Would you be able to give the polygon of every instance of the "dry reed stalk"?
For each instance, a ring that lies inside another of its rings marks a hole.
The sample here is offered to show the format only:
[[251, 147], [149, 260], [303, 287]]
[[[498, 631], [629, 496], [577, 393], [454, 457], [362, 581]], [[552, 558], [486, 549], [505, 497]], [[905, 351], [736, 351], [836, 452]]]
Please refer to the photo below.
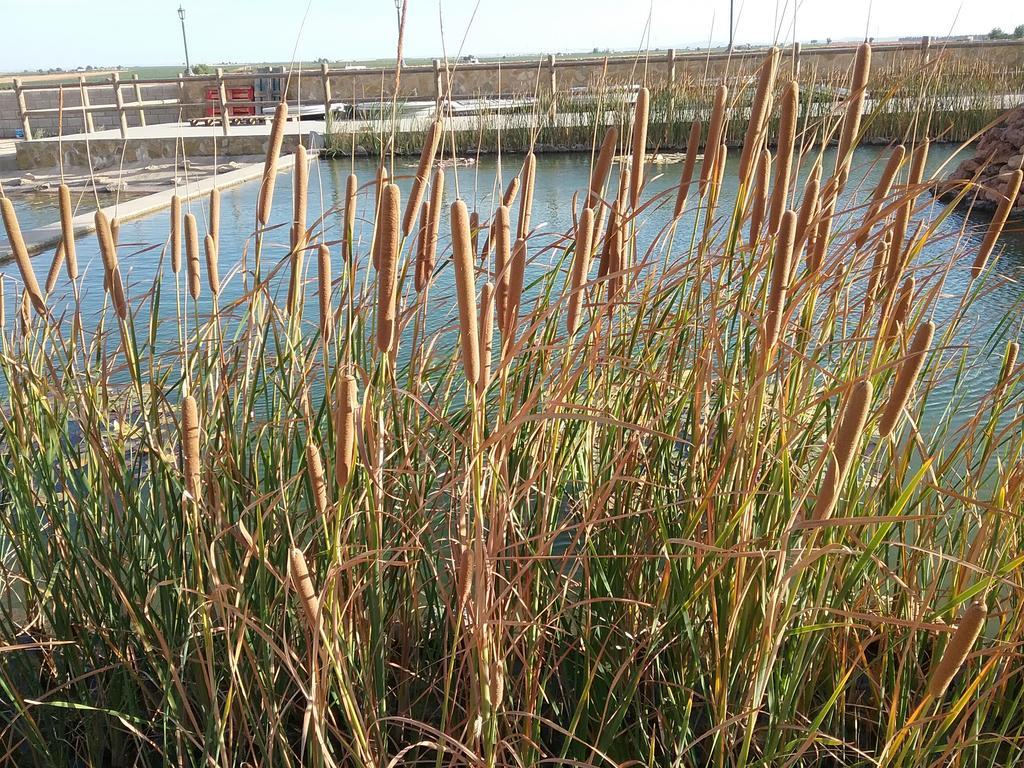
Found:
[[798, 114], [799, 85], [794, 79], [787, 83], [783, 91], [780, 121], [779, 125], [775, 165], [775, 180], [772, 192], [769, 215], [768, 234], [775, 235], [779, 230], [782, 217], [787, 205], [790, 184]]
[[870, 44], [866, 42], [859, 46], [856, 54], [852, 81], [838, 146], [835, 174], [838, 182], [837, 191], [842, 189], [848, 176], [852, 155], [860, 129], [867, 84], [870, 72], [872, 51]]
[[221, 214], [221, 192], [219, 188], [215, 187], [210, 191], [209, 202], [209, 233], [213, 238], [214, 244], [219, 250], [219, 234]]
[[307, 439], [305, 449], [306, 465], [313, 495], [314, 504], [318, 515], [323, 519], [328, 515], [328, 496], [323, 465], [319, 450], [311, 439]]
[[283, 142], [285, 126], [287, 121], [287, 103], [281, 102], [276, 108], [268, 143], [257, 207], [257, 219], [260, 224], [265, 226], [269, 220], [271, 210], [279, 157]]
[[864, 221], [864, 226], [855, 241], [857, 248], [862, 248], [870, 233], [871, 227], [874, 222], [891, 191], [893, 182], [903, 162], [906, 152], [905, 147], [901, 144], [893, 148], [873, 193], [871, 203]]
[[193, 396], [188, 395], [183, 398], [181, 406], [181, 434], [185, 490], [196, 504], [201, 503], [201, 468], [200, 445], [200, 432], [197, 402]]
[[289, 576], [293, 588], [296, 592], [304, 613], [310, 634], [315, 637], [319, 634], [320, 600], [316, 593], [303, 553], [297, 548], [292, 548], [289, 557]]
[[303, 295], [304, 269], [304, 262], [305, 252], [303, 243], [303, 248], [298, 248], [299, 241], [304, 239], [303, 235], [299, 234], [300, 228], [299, 224], [293, 224], [293, 233], [292, 238], [293, 246], [289, 257], [290, 265], [290, 271], [286, 307], [287, 315], [292, 316], [301, 311]]
[[293, 207], [293, 228], [294, 233], [292, 246], [293, 250], [304, 250], [306, 243], [306, 232], [308, 213], [308, 175], [309, 167], [307, 149], [300, 143], [296, 144], [294, 168]]
[[506, 310], [503, 341], [507, 348], [514, 342], [519, 319], [519, 314], [525, 270], [527, 252], [525, 239], [519, 237], [513, 247], [511, 257], [511, 267], [509, 275], [508, 290], [506, 301]]
[[721, 85], [716, 88], [709, 126], [699, 184], [699, 192], [702, 197], [706, 192], [707, 186], [713, 179], [713, 174], [716, 168], [716, 157], [718, 153], [725, 127], [728, 93], [728, 86]]
[[212, 233], [208, 233], [205, 237], [204, 242], [207, 267], [208, 283], [211, 293], [215, 296], [219, 295], [220, 287], [218, 264], [218, 255], [216, 242]]
[[396, 278], [400, 231], [400, 193], [396, 184], [388, 183], [383, 189], [377, 227], [379, 248], [377, 319], [377, 347], [382, 352], [388, 352], [396, 340], [395, 328], [397, 304], [396, 289]]
[[878, 289], [882, 275], [887, 271], [887, 258], [891, 248], [891, 232], [886, 231], [880, 239], [876, 247], [873, 261], [868, 278], [868, 283], [864, 297], [864, 317], [869, 315], [876, 301]]
[[328, 246], [322, 243], [318, 247], [318, 296], [320, 319], [320, 332], [325, 343], [330, 341], [332, 334], [332, 281], [331, 254]]
[[589, 275], [593, 242], [594, 212], [593, 208], [585, 208], [577, 226], [573, 262], [569, 290], [566, 324], [567, 335], [571, 336], [575, 334], [579, 326], [579, 321], [583, 302], [585, 286]]
[[918, 327], [906, 356], [899, 369], [894, 381], [889, 400], [881, 416], [878, 428], [879, 436], [885, 438], [893, 431], [903, 410], [910, 398], [917, 379], [924, 364], [926, 354], [931, 344], [936, 326], [931, 322], [925, 322]]
[[618, 129], [614, 126], [610, 126], [606, 132], [591, 174], [586, 205], [591, 208], [596, 208], [602, 196], [614, 160], [618, 138]]
[[764, 334], [766, 352], [773, 349], [778, 339], [787, 296], [796, 225], [796, 214], [792, 211], [786, 211], [782, 218], [774, 252]]
[[335, 443], [335, 479], [339, 489], [343, 489], [348, 483], [352, 475], [355, 457], [355, 437], [356, 383], [353, 376], [346, 374], [338, 376], [337, 393], [334, 417]]
[[349, 173], [346, 182], [346, 199], [344, 213], [343, 258], [350, 263], [354, 252], [354, 234], [356, 221], [358, 188], [358, 179], [355, 173]]
[[46, 306], [32, 266], [27, 247], [24, 240], [13, 204], [9, 198], [0, 196], [0, 209], [14, 259], [20, 271], [25, 289], [37, 313], [41, 316], [46, 316]]
[[638, 205], [644, 180], [645, 162], [650, 103], [650, 93], [648, 88], [642, 86], [637, 95], [635, 105], [631, 139], [630, 205], [634, 210]]
[[750, 243], [756, 243], [760, 232], [768, 202], [770, 180], [771, 154], [768, 149], [762, 149], [755, 173], [755, 184], [751, 209], [750, 232]]
[[187, 213], [184, 217], [187, 264], [187, 275], [190, 295], [195, 300], [199, 299], [201, 288], [199, 245], [197, 223], [193, 214]]
[[78, 276], [78, 268], [73, 221], [74, 214], [69, 187], [65, 184], [61, 184], [59, 188], [59, 203], [61, 230], [64, 248], [66, 271], [70, 280], [75, 281]]
[[122, 320], [126, 317], [127, 309], [119, 267], [117, 252], [110, 230], [109, 222], [102, 210], [97, 210], [94, 215], [94, 220], [102, 258], [104, 266], [104, 288], [110, 294], [116, 313]]
[[416, 242], [416, 256], [414, 282], [415, 290], [419, 293], [423, 291], [426, 286], [430, 271], [426, 262], [428, 233], [430, 222], [430, 203], [429, 199], [421, 203], [421, 211]]
[[451, 206], [451, 231], [456, 288], [460, 319], [460, 344], [466, 380], [474, 388], [480, 380], [480, 342], [476, 301], [475, 278], [475, 264], [472, 250], [468, 211], [463, 200], [456, 200]]
[[744, 184], [749, 178], [763, 143], [767, 119], [770, 111], [774, 84], [780, 53], [779, 48], [773, 46], [768, 52], [760, 67], [757, 88], [752, 104], [739, 164], [739, 183]]
[[495, 287], [493, 283], [487, 281], [482, 288], [479, 326], [480, 330], [480, 370], [477, 391], [478, 396], [483, 396], [490, 382], [493, 350], [493, 341], [495, 318]]
[[499, 329], [502, 334], [506, 334], [506, 328], [504, 324], [511, 264], [511, 241], [510, 214], [507, 206], [502, 205], [497, 208], [492, 226], [492, 237], [494, 241], [495, 259], [494, 272], [496, 281], [495, 294], [497, 316]]
[[698, 119], [692, 123], [688, 138], [685, 156], [674, 208], [673, 218], [678, 219], [684, 211], [689, 190], [691, 185], [701, 138], [702, 124]]
[[402, 235], [407, 238], [412, 231], [416, 216], [423, 199], [428, 176], [433, 166], [436, 155], [443, 133], [442, 123], [436, 119], [428, 130], [421, 152], [417, 169], [406, 205], [402, 226]]
[[44, 290], [45, 295], [49, 295], [53, 290], [59, 277], [60, 271], [64, 264], [65, 260], [65, 250], [63, 238], [58, 243], [45, 283]]
[[521, 194], [517, 232], [517, 237], [524, 239], [528, 236], [532, 212], [536, 171], [536, 158], [534, 153], [530, 152], [525, 159], [521, 173]]
[[170, 210], [171, 254], [171, 263], [172, 271], [176, 274], [180, 272], [182, 251], [181, 224], [181, 198], [177, 195], [172, 195]]
[[995, 214], [991, 221], [972, 267], [972, 279], [977, 279], [985, 267], [998, 238], [1002, 232], [1008, 217], [1017, 200], [1024, 176], [1021, 170], [1016, 170], [1011, 174], [1003, 197], [1000, 201]]
[[942, 697], [955, 676], [965, 663], [984, 626], [987, 616], [986, 606], [980, 601], [972, 601], [965, 610], [955, 631], [931, 676], [928, 686], [928, 693], [934, 700]]
[[872, 396], [872, 386], [870, 381], [862, 381], [854, 385], [835, 430], [825, 448], [827, 466], [825, 476], [817, 495], [811, 517], [812, 520], [819, 521], [828, 519], [834, 509], [838, 496], [859, 446], [867, 418]]
[[510, 209], [517, 196], [520, 185], [520, 180], [518, 175], [512, 177], [505, 190], [502, 199], [502, 204]]

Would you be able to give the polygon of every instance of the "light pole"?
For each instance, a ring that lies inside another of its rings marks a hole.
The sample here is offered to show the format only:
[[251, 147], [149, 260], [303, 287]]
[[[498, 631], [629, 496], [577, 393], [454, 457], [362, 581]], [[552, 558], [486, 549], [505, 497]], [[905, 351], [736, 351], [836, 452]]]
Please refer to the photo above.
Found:
[[189, 58], [185, 28], [185, 11], [183, 7], [179, 6], [177, 10], [178, 16], [180, 20], [186, 61], [186, 74], [191, 74], [191, 70]]
[[734, 0], [730, 0], [729, 4], [730, 8], [729, 31], [729, 42], [728, 51], [731, 53], [734, 47]]

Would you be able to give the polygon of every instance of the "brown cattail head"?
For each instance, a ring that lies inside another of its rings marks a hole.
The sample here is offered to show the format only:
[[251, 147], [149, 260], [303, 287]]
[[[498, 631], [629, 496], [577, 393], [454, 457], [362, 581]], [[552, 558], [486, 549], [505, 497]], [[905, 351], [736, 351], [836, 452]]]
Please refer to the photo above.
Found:
[[590, 208], [585, 208], [577, 226], [573, 264], [569, 287], [569, 293], [566, 320], [566, 329], [569, 336], [574, 335], [578, 328], [584, 294], [584, 287], [589, 276], [594, 220], [594, 210]]
[[518, 238], [526, 238], [529, 232], [533, 203], [536, 169], [536, 158], [534, 153], [530, 152], [525, 159], [521, 173], [521, 187], [522, 195], [520, 201], [517, 235]]
[[219, 295], [220, 287], [218, 265], [218, 255], [216, 242], [214, 236], [209, 233], [205, 236], [204, 243], [208, 277], [208, 283], [211, 293], [215, 296]]
[[644, 167], [646, 160], [646, 149], [650, 102], [650, 93], [648, 88], [643, 87], [638, 91], [635, 107], [631, 139], [630, 201], [631, 207], [635, 209], [638, 205], [640, 194], [644, 180]]
[[173, 195], [171, 200], [170, 215], [171, 253], [171, 263], [172, 271], [176, 274], [180, 272], [182, 251], [181, 222], [181, 198], [177, 195]]
[[688, 138], [687, 146], [674, 208], [673, 218], [678, 219], [684, 211], [689, 189], [691, 185], [701, 138], [702, 124], [698, 119], [692, 123]]
[[304, 292], [304, 264], [305, 250], [297, 247], [305, 236], [301, 234], [299, 224], [292, 224], [292, 250], [289, 256], [290, 270], [286, 308], [287, 314], [292, 317], [301, 312]]
[[955, 631], [931, 676], [928, 687], [928, 693], [934, 699], [941, 698], [957, 673], [965, 663], [984, 626], [987, 615], [986, 606], [980, 601], [973, 601], [965, 610]]
[[890, 154], [881, 176], [872, 195], [872, 201], [861, 229], [855, 240], [858, 249], [863, 247], [870, 233], [872, 227], [886, 199], [889, 195], [896, 175], [903, 162], [906, 153], [904, 145], [897, 145]]
[[517, 196], [521, 183], [518, 175], [515, 175], [509, 182], [503, 194], [502, 200], [502, 204], [510, 209]]
[[292, 548], [289, 557], [289, 575], [292, 587], [296, 593], [306, 619], [309, 631], [315, 637], [319, 631], [320, 600], [316, 593], [303, 553], [297, 548]]
[[32, 266], [27, 248], [21, 232], [15, 209], [9, 198], [3, 196], [0, 200], [0, 207], [9, 242], [16, 262], [22, 277], [26, 292], [30, 299], [37, 313], [41, 316], [46, 316], [46, 306]]
[[714, 173], [717, 167], [716, 161], [725, 127], [726, 114], [728, 95], [728, 86], [721, 85], [716, 88], [709, 126], [708, 134], [706, 138], [704, 156], [701, 172], [699, 189], [702, 196], [704, 195], [708, 184], [714, 180]]
[[439, 167], [435, 171], [431, 186], [431, 191], [429, 212], [430, 216], [425, 251], [425, 266], [428, 275], [435, 271], [437, 248], [445, 182], [445, 172]]
[[44, 293], [48, 296], [53, 290], [59, 277], [60, 271], [65, 261], [65, 246], [62, 238], [58, 244], [45, 282]]
[[193, 396], [188, 395], [183, 398], [181, 408], [181, 433], [185, 489], [196, 504], [201, 503], [201, 485], [200, 432], [197, 402]]
[[614, 160], [618, 137], [618, 129], [614, 126], [610, 126], [606, 132], [591, 174], [586, 206], [592, 208], [596, 207], [601, 198]]
[[320, 330], [322, 338], [326, 343], [330, 340], [332, 333], [332, 288], [331, 255], [329, 247], [322, 243], [318, 247], [318, 293], [320, 320]]
[[294, 250], [304, 250], [306, 243], [306, 233], [308, 206], [308, 155], [305, 147], [299, 142], [295, 150], [293, 201], [293, 219], [292, 224], [294, 233], [292, 246]]
[[1018, 169], [1012, 173], [1006, 187], [1004, 196], [1000, 201], [995, 214], [990, 224], [972, 267], [972, 279], [977, 279], [984, 269], [997, 241], [1004, 227], [1010, 212], [1016, 203], [1024, 177], [1024, 173]]
[[779, 231], [782, 215], [786, 208], [790, 188], [792, 159], [794, 150], [798, 109], [799, 86], [795, 80], [790, 80], [783, 90], [775, 165], [775, 177], [770, 206], [768, 232], [772, 236]]
[[835, 175], [837, 179], [837, 189], [842, 189], [848, 176], [852, 155], [859, 132], [871, 62], [872, 49], [869, 43], [865, 42], [858, 47], [854, 65], [853, 80], [841, 131], [836, 161]]
[[495, 256], [494, 271], [496, 283], [495, 294], [496, 306], [499, 328], [503, 335], [506, 331], [504, 324], [511, 265], [511, 236], [509, 207], [502, 205], [497, 208], [492, 226], [492, 238], [494, 242]]
[[508, 349], [514, 341], [518, 325], [520, 304], [521, 300], [527, 253], [526, 242], [524, 238], [518, 238], [513, 247], [511, 258], [511, 268], [509, 272], [508, 291], [506, 301], [506, 314], [504, 322], [503, 339], [504, 348]]
[[347, 485], [352, 475], [355, 457], [355, 437], [356, 383], [354, 377], [346, 374], [338, 376], [337, 393], [334, 418], [335, 442], [335, 477], [339, 491]]
[[78, 276], [78, 268], [73, 221], [73, 209], [69, 187], [65, 184], [61, 184], [59, 188], [59, 197], [60, 219], [67, 275], [71, 281], [76, 280]]
[[865, 293], [863, 315], [868, 317], [877, 298], [878, 289], [881, 279], [887, 268], [886, 263], [891, 247], [891, 232], [886, 231], [880, 239], [876, 248], [870, 272], [868, 278], [868, 283]]
[[918, 327], [906, 356], [897, 373], [889, 400], [879, 422], [878, 430], [881, 438], [887, 437], [893, 431], [903, 410], [910, 398], [917, 378], [922, 368], [935, 331], [935, 325], [931, 322], [925, 322]]
[[94, 220], [102, 258], [104, 266], [105, 288], [110, 294], [116, 313], [121, 319], [125, 318], [127, 309], [119, 267], [117, 252], [110, 230], [109, 220], [101, 210], [97, 210], [94, 215]]
[[1015, 341], [1010, 341], [1007, 344], [1000, 373], [997, 382], [994, 394], [994, 400], [999, 402], [1009, 381], [1014, 374], [1019, 353], [1019, 344]]
[[116, 217], [111, 220], [110, 224], [111, 234], [115, 248], [119, 243], [120, 219]]
[[478, 322], [476, 302], [474, 257], [472, 251], [468, 210], [463, 200], [456, 200], [451, 206], [451, 231], [457, 295], [460, 319], [460, 343], [464, 368], [467, 381], [470, 385], [475, 387], [480, 378], [480, 356]]
[[442, 124], [439, 120], [435, 120], [429, 128], [422, 148], [418, 166], [409, 197], [407, 201], [402, 224], [402, 233], [406, 238], [411, 233], [416, 216], [424, 195], [425, 186], [441, 140], [443, 131]]
[[221, 193], [219, 188], [215, 187], [210, 191], [209, 202], [209, 233], [213, 238], [214, 244], [219, 250], [219, 233], [221, 213]]
[[377, 230], [378, 251], [379, 257], [377, 319], [377, 347], [382, 352], [389, 352], [396, 340], [395, 328], [397, 308], [396, 281], [400, 231], [400, 192], [396, 184], [387, 183], [382, 193]]
[[354, 246], [354, 235], [356, 219], [358, 187], [358, 177], [353, 173], [348, 175], [346, 183], [346, 200], [344, 214], [343, 256], [347, 262], [351, 262]]
[[916, 281], [914, 277], [910, 275], [901, 286], [887, 326], [887, 338], [891, 338], [905, 325], [910, 313], [915, 293]]
[[752, 172], [764, 140], [764, 135], [780, 53], [779, 47], [771, 47], [760, 67], [757, 87], [752, 104], [751, 111], [740, 159], [739, 178], [741, 183], [745, 182]]
[[792, 211], [786, 211], [781, 219], [778, 237], [775, 242], [775, 250], [773, 260], [765, 326], [765, 350], [769, 351], [773, 349], [778, 339], [781, 322], [787, 296], [796, 224], [796, 214]]
[[756, 243], [763, 223], [768, 200], [770, 179], [771, 157], [770, 151], [766, 148], [761, 151], [755, 173], [753, 196], [751, 208], [750, 243]]
[[495, 308], [495, 285], [488, 281], [483, 287], [481, 293], [480, 319], [479, 323], [480, 333], [480, 373], [477, 385], [477, 396], [483, 396], [490, 382], [492, 361]]
[[480, 218], [478, 212], [474, 210], [474, 211], [470, 213], [470, 226], [472, 249], [475, 260], [480, 253], [479, 246]]
[[426, 255], [427, 241], [429, 236], [428, 232], [430, 224], [430, 203], [428, 199], [422, 203], [416, 242], [416, 254], [414, 287], [418, 293], [423, 291], [426, 287], [430, 272], [426, 263]]
[[267, 146], [267, 151], [258, 199], [257, 214], [257, 219], [260, 224], [266, 225], [269, 220], [277, 171], [278, 161], [283, 141], [288, 109], [286, 103], [282, 102], [277, 106]]
[[820, 161], [815, 163], [805, 183], [802, 201], [798, 214], [796, 229], [795, 254], [800, 254], [812, 230], [812, 223], [817, 214], [819, 198], [821, 171]]
[[199, 298], [201, 287], [200, 262], [197, 222], [193, 214], [187, 213], [184, 217], [187, 261], [187, 272], [190, 296], [195, 300]]
[[307, 470], [313, 494], [314, 505], [317, 513], [322, 519], [328, 515], [328, 496], [323, 465], [319, 450], [316, 445], [311, 439], [307, 439], [305, 450]]
[[825, 447], [827, 469], [824, 479], [817, 495], [812, 513], [812, 519], [818, 521], [828, 519], [831, 515], [841, 489], [860, 444], [872, 397], [872, 384], [868, 381], [857, 382], [853, 388], [834, 431]]

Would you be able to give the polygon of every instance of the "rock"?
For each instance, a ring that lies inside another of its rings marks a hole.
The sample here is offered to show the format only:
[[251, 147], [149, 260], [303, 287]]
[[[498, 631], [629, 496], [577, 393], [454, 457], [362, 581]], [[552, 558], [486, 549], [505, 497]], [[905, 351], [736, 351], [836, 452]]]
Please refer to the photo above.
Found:
[[[952, 195], [958, 187], [956, 183], [975, 180], [979, 187], [978, 194], [970, 193], [964, 199], [965, 204], [972, 204], [979, 208], [992, 210], [997, 206], [1005, 194], [1009, 174], [1024, 167], [1024, 104], [1010, 111], [996, 124], [981, 135], [976, 144], [974, 155], [963, 161], [953, 172], [939, 190], [940, 195]], [[1014, 210], [1024, 209], [1024, 188], [1014, 204]]]

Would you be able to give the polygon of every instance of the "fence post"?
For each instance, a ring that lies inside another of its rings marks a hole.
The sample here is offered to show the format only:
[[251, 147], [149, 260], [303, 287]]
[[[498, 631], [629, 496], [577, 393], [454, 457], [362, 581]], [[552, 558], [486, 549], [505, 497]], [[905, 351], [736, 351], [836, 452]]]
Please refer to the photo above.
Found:
[[223, 76], [223, 69], [219, 67], [216, 70], [218, 89], [218, 96], [222, 126], [223, 135], [228, 136], [229, 130], [230, 118], [226, 88]]
[[95, 131], [94, 119], [91, 109], [91, 104], [87, 85], [84, 76], [79, 76], [80, 98], [83, 112], [84, 130], [87, 134]]
[[433, 69], [434, 85], [436, 102], [439, 105], [441, 101], [443, 93], [443, 86], [440, 68], [440, 60], [435, 58], [432, 62]]
[[928, 64], [930, 60], [930, 42], [931, 44], [930, 36], [923, 36], [921, 39], [921, 58], [923, 64]]
[[676, 51], [673, 47], [667, 50], [667, 77], [669, 85], [674, 85], [676, 81]]
[[145, 113], [142, 104], [143, 102], [141, 89], [139, 81], [139, 76], [137, 73], [132, 75], [134, 95], [137, 106], [138, 117], [140, 126], [145, 127], [147, 123], [146, 122]]
[[794, 42], [792, 48], [792, 79], [796, 80], [799, 78], [800, 70], [800, 62], [801, 46], [800, 42]]
[[20, 78], [13, 78], [13, 85], [15, 90], [18, 109], [22, 124], [24, 135], [26, 140], [31, 140], [32, 138], [29, 115], [27, 108], [26, 100]]
[[549, 87], [551, 95], [554, 96], [557, 89], [557, 80], [555, 64], [555, 54], [548, 54], [547, 64], [549, 76]]
[[111, 77], [114, 92], [115, 104], [118, 115], [121, 135], [122, 139], [126, 139], [128, 127], [123, 98], [121, 91], [120, 77], [118, 72], [114, 72]]
[[329, 72], [329, 68], [327, 62], [321, 62], [321, 68], [322, 84], [324, 96], [324, 109], [325, 131], [330, 129], [332, 100], [332, 95]]

